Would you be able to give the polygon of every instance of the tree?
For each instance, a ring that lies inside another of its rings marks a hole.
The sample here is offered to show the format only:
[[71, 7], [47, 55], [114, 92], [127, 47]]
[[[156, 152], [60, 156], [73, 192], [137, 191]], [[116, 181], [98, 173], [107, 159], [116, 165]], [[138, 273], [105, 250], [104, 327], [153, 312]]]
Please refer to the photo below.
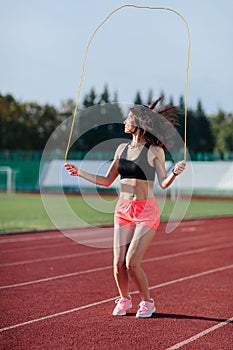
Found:
[[[199, 152], [206, 153], [213, 151], [214, 143], [214, 137], [211, 128], [210, 122], [205, 113], [200, 100], [198, 102], [196, 110], [188, 109], [187, 114], [187, 146], [190, 153], [194, 152], [195, 153]], [[179, 102], [179, 111], [178, 119], [179, 125], [177, 128], [182, 138], [184, 137], [185, 119], [185, 105], [183, 96], [181, 96]]]
[[118, 93], [119, 92], [115, 91], [113, 97], [113, 101], [111, 102], [117, 103], [118, 101]]
[[[199, 148], [198, 150], [199, 145], [197, 139], [198, 141], [198, 137], [197, 124], [195, 118], [195, 111], [193, 111], [190, 107], [187, 112], [187, 123], [186, 127], [187, 127], [186, 131], [187, 139], [187, 149], [188, 147], [190, 153], [194, 152], [198, 152]], [[185, 106], [184, 97], [180, 96], [179, 102], [178, 115], [178, 124], [177, 128], [179, 132], [182, 139], [184, 139], [185, 125]]]
[[166, 100], [164, 91], [161, 91], [159, 95], [160, 98], [161, 96], [161, 99], [159, 103], [159, 106], [161, 106], [167, 103], [165, 102]]
[[[195, 117], [195, 111], [192, 109], [188, 109], [187, 118], [187, 146], [188, 148], [190, 153], [195, 153], [199, 152], [199, 141], [198, 143], [199, 138], [197, 125]], [[184, 136], [184, 112], [183, 115], [183, 125], [182, 132], [183, 132], [182, 136]]]
[[59, 115], [63, 118], [61, 119], [65, 119], [72, 115], [74, 111], [76, 103], [72, 100], [74, 99], [68, 99], [66, 100], [61, 102], [61, 104], [59, 110]]
[[195, 114], [195, 118], [197, 126], [198, 137], [197, 141], [198, 145], [198, 151], [203, 153], [208, 152], [212, 152], [214, 147], [214, 139], [209, 120], [207, 118], [203, 109], [201, 101], [199, 100], [197, 104], [197, 108]]
[[153, 92], [151, 88], [148, 93], [147, 104], [148, 105], [152, 103], [153, 101]]
[[173, 98], [174, 97], [170, 96], [169, 103], [170, 106], [174, 106], [174, 103]]
[[139, 90], [136, 94], [135, 101], [134, 99], [134, 104], [142, 105], [143, 104], [141, 96]]
[[179, 102], [179, 106], [180, 110], [182, 110], [184, 113], [185, 107], [184, 97], [182, 96], [180, 96]]
[[[10, 94], [4, 95], [0, 94], [0, 149], [17, 150], [43, 150], [47, 141], [55, 129], [64, 119], [73, 114], [75, 103], [70, 99], [62, 102], [59, 111], [51, 105], [43, 105], [33, 102], [22, 103], [18, 101]], [[106, 145], [105, 141], [108, 141], [107, 150], [113, 151], [116, 147], [119, 138], [125, 138], [122, 122], [123, 118], [122, 110], [117, 102], [117, 95], [115, 92], [112, 103], [108, 87], [105, 85], [102, 93], [98, 95], [93, 87], [85, 96], [82, 105], [87, 108], [81, 110], [77, 119], [78, 126], [74, 127], [74, 137], [80, 136], [73, 147], [86, 152], [96, 146], [101, 151], [106, 150]], [[221, 154], [223, 160], [228, 152], [233, 152], [233, 114], [228, 114], [221, 110], [215, 115], [208, 117], [205, 112], [201, 101], [198, 101], [196, 110], [189, 108], [187, 118], [187, 145], [190, 153], [195, 152], [200, 152], [204, 153], [213, 151]], [[184, 117], [185, 107], [183, 95], [179, 100], [178, 126], [177, 127], [182, 139], [184, 135]], [[64, 135], [65, 131], [63, 129], [63, 133], [56, 138], [60, 146], [66, 142]], [[135, 100], [135, 104], [143, 104], [140, 92], [138, 90]], [[149, 90], [147, 102], [149, 104], [153, 98], [152, 90]], [[165, 97], [163, 92], [161, 92], [163, 103], [158, 105], [160, 107], [165, 104]], [[173, 100], [171, 96], [169, 105], [173, 105]]]
[[59, 125], [60, 121], [57, 111], [53, 106], [47, 105], [42, 106], [36, 103], [18, 103], [10, 94], [5, 96], [0, 96], [0, 123], [1, 143], [0, 145], [2, 149], [17, 150], [42, 150], [51, 134], [58, 125]]
[[107, 85], [105, 85], [104, 90], [100, 96], [99, 102], [98, 102], [99, 104], [104, 103], [109, 103], [110, 101], [108, 89]]
[[24, 106], [19, 104], [11, 95], [8, 94], [4, 96], [1, 95], [0, 100], [0, 130], [1, 134], [0, 136], [1, 148], [4, 149], [14, 150], [15, 149], [24, 149], [24, 146], [27, 142], [27, 134], [28, 128], [24, 121], [25, 119], [25, 110]]
[[[109, 151], [113, 152], [118, 144], [117, 138], [124, 136], [122, 124], [123, 119], [123, 115], [120, 107], [118, 103], [114, 101], [111, 103], [107, 86], [106, 85], [102, 94], [101, 94], [97, 104], [95, 106], [93, 105], [81, 111], [79, 116], [77, 130], [78, 128], [78, 139], [74, 146], [74, 149], [79, 149], [77, 150], [87, 152], [94, 148], [100, 151]], [[86, 101], [90, 102], [90, 98], [86, 98], [91, 95], [91, 91], [85, 98], [84, 102]], [[117, 99], [116, 93], [113, 99]], [[94, 100], [97, 101], [97, 98]]]
[[84, 97], [83, 106], [87, 108], [93, 106], [97, 104], [97, 100], [96, 102], [97, 96], [94, 88], [92, 88], [89, 94], [88, 94]]
[[227, 114], [223, 111], [219, 109], [218, 113], [210, 118], [211, 126], [215, 139], [215, 143], [214, 150], [216, 153], [220, 153], [222, 159], [224, 159], [224, 155], [229, 152], [233, 152], [233, 114]]
[[184, 103], [183, 96], [181, 96], [179, 100], [179, 107], [177, 115], [177, 120], [178, 124], [177, 127], [176, 127], [182, 139], [183, 139], [184, 133], [184, 111], [185, 113], [184, 107]]

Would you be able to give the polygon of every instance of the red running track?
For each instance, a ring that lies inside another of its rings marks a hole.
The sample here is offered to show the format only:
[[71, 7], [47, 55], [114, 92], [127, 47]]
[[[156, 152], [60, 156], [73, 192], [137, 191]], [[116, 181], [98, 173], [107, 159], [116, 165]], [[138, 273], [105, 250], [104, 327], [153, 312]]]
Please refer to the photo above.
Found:
[[[56, 349], [87, 349], [100, 350], [135, 349], [217, 349], [232, 350], [233, 338], [233, 301], [232, 294], [233, 280], [232, 276], [233, 264], [233, 217], [229, 218], [183, 221], [172, 234], [165, 234], [165, 223], [161, 224], [158, 232], [143, 261], [143, 268], [147, 271], [152, 297], [156, 300], [157, 312], [151, 319], [137, 319], [135, 315], [140, 299], [131, 282], [131, 292], [133, 300], [133, 309], [124, 317], [113, 317], [111, 313], [115, 305], [114, 301], [118, 295], [112, 273], [112, 249], [94, 248], [76, 243], [59, 232], [47, 232], [4, 236], [0, 238], [1, 260], [0, 264], [1, 282], [0, 281], [1, 305], [0, 348], [8, 350]], [[102, 228], [90, 230], [79, 230], [86, 240], [96, 242], [97, 238], [112, 238], [113, 228]]]

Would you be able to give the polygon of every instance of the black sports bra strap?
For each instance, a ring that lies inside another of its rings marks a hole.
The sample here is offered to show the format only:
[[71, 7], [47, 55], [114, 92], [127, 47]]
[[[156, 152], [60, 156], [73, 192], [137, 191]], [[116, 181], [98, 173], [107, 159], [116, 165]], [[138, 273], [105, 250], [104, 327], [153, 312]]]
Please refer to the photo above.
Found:
[[[120, 158], [122, 158], [126, 159], [127, 157], [128, 146], [130, 145], [131, 141], [127, 143], [121, 154]], [[151, 144], [148, 143], [144, 144], [144, 146], [142, 150], [137, 158], [138, 159], [145, 151], [145, 147], [148, 151], [150, 146], [150, 145]], [[135, 158], [134, 162], [136, 160]]]
[[126, 159], [128, 148], [128, 147], [130, 143], [131, 142], [127, 143], [120, 156], [120, 158], [122, 158]]

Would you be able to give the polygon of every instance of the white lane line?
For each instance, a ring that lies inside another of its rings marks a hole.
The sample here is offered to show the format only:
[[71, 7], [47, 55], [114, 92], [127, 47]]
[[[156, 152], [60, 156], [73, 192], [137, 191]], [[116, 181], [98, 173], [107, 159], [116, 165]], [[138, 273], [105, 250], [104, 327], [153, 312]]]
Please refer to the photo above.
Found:
[[[105, 228], [100, 228], [96, 227], [98, 228], [85, 229], [87, 228], [81, 228], [66, 230], [65, 229], [63, 233], [54, 233], [52, 232], [48, 234], [42, 235], [38, 232], [36, 232], [33, 234], [31, 234], [35, 236], [24, 237], [8, 238], [1, 238], [1, 235], [0, 238], [0, 244], [11, 243], [16, 243], [25, 242], [45, 240], [60, 239], [65, 239], [69, 237], [73, 237], [81, 235], [85, 235], [90, 232], [94, 235], [99, 234], [108, 229], [114, 230], [113, 229], [113, 227]], [[27, 235], [31, 235], [30, 233]], [[82, 232], [85, 231], [87, 232]]]
[[148, 262], [152, 261], [161, 260], [165, 259], [178, 257], [192, 254], [196, 254], [206, 252], [215, 250], [220, 249], [228, 248], [233, 246], [233, 242], [232, 241], [227, 243], [207, 247], [195, 249], [193, 250], [189, 250], [182, 252], [171, 254], [159, 257], [145, 259], [143, 262]]
[[[66, 246], [72, 246], [73, 247], [78, 245], [78, 242], [69, 239], [69, 241], [64, 244], [64, 242], [62, 242], [55, 244], [41, 245], [37, 245], [22, 247], [13, 248], [5, 249], [1, 250], [1, 254], [8, 253], [15, 253], [19, 252], [36, 250], [47, 249], [51, 249], [56, 247], [60, 248], [59, 247], [63, 248]], [[158, 241], [156, 238], [155, 240], [151, 245], [151, 246], [156, 245], [167, 245], [167, 244], [192, 241], [208, 239], [208, 238], [213, 237], [213, 233], [208, 235], [204, 235], [191, 237], [187, 237], [171, 239], [169, 236], [168, 239]], [[222, 235], [222, 231], [218, 233]]]
[[[205, 234], [201, 235], [188, 237], [178, 238], [178, 237], [173, 239], [169, 238], [167, 240], [161, 241], [156, 241], [156, 240], [149, 246], [154, 245], [167, 245], [171, 243], [177, 243], [177, 244], [181, 242], [191, 242], [196, 241], [200, 242], [201, 240], [205, 240], [209, 238], [220, 238], [212, 235], [214, 234]], [[221, 234], [220, 239], [222, 235], [224, 233], [222, 232], [218, 234]], [[214, 232], [217, 233], [219, 232]]]
[[[1, 249], [1, 253], [14, 253], [20, 251], [20, 252], [25, 251], [37, 250], [54, 248], [55, 247], [62, 247], [71, 245], [74, 246], [78, 244], [79, 243], [71, 239], [69, 239], [67, 243], [62, 242], [55, 244], [26, 246], [6, 249]], [[177, 243], [185, 241], [193, 241], [202, 239], [206, 239], [209, 237], [213, 237], [212, 233], [209, 235], [202, 235], [198, 237], [197, 236], [193, 237], [188, 237], [172, 239], [168, 237], [168, 239], [160, 241], [156, 240], [150, 245], [161, 245], [173, 243]], [[222, 231], [218, 233], [222, 235]]]
[[50, 233], [50, 235], [45, 235], [41, 236], [40, 233], [35, 233], [33, 237], [26, 237], [8, 238], [0, 238], [0, 244], [11, 243], [17, 243], [34, 241], [41, 240], [62, 239], [66, 238], [60, 233], [58, 234]]
[[[83, 256], [91, 254], [97, 254], [99, 253], [95, 252], [90, 251], [92, 252], [79, 253], [60, 256], [56, 256], [52, 257], [44, 258], [33, 259], [20, 261], [10, 263], [6, 263], [0, 264], [0, 268], [3, 267], [17, 266], [18, 265], [34, 263], [59, 259], [66, 258], [72, 258], [78, 256]], [[213, 235], [211, 234], [209, 235], [203, 235], [191, 237], [187, 237], [171, 239], [159, 241], [155, 240], [151, 245], [152, 246], [167, 245], [173, 243], [188, 242], [204, 240], [208, 239], [209, 237], [213, 237]], [[14, 252], [19, 250], [21, 251], [25, 249], [23, 247], [10, 250], [12, 249], [1, 251], [1, 253], [8, 252]], [[215, 234], [217, 233], [221, 234], [226, 233], [232, 233], [232, 229], [227, 231], [222, 232], [215, 232]], [[83, 244], [87, 243], [94, 242], [94, 240], [90, 240], [88, 241], [87, 241], [79, 242]], [[103, 249], [108, 252], [110, 248], [100, 248], [102, 253], [103, 253]], [[95, 241], [101, 242], [102, 241], [106, 241], [106, 239], [100, 238], [99, 239]], [[31, 249], [40, 249], [44, 246], [38, 246], [39, 247], [34, 247]], [[30, 247], [25, 247], [26, 249], [24, 250], [31, 250]], [[70, 242], [74, 244], [74, 245], [80, 243], [78, 242]], [[51, 246], [45, 246], [43, 247], [46, 248], [50, 248]], [[61, 245], [51, 245], [53, 246], [51, 247], [59, 246]], [[112, 240], [112, 238], [108, 238], [108, 240]], [[216, 234], [214, 237], [215, 238], [216, 238]]]
[[[89, 239], [86, 239], [87, 235], [86, 234], [83, 239], [80, 235], [79, 238], [78, 236], [77, 243], [85, 245], [98, 243], [103, 242], [113, 242], [113, 234], [111, 235], [108, 234], [110, 233], [104, 233], [105, 235], [104, 237], [92, 238], [92, 236], [89, 237]], [[196, 231], [196, 228], [194, 227], [189, 227], [191, 228], [186, 227], [181, 229], [181, 232], [192, 232]], [[226, 231], [221, 230], [220, 232], [214, 232], [214, 234], [218, 233], [225, 234], [229, 232], [230, 233], [232, 233], [232, 230], [224, 230]], [[201, 235], [197, 235], [199, 236], [192, 240], [196, 240], [201, 238]], [[160, 241], [161, 245], [165, 244], [169, 241], [166, 241], [166, 243], [163, 242], [165, 241]], [[213, 234], [209, 236], [213, 237]], [[153, 245], [157, 243], [155, 242], [154, 242]], [[176, 243], [178, 240], [177, 238]], [[72, 235], [71, 238], [72, 240]], [[214, 238], [216, 237], [215, 235]], [[111, 244], [112, 246], [112, 243]]]
[[15, 284], [10, 285], [0, 286], [0, 290], [3, 289], [14, 288], [28, 285], [41, 283], [59, 279], [67, 278], [85, 274], [99, 272], [97, 271], [102, 271], [113, 268], [112, 265], [110, 266], [101, 267], [87, 270], [84, 270], [71, 273], [45, 278], [40, 279], [26, 282], [23, 282]]
[[[180, 278], [177, 279], [173, 281], [169, 281], [156, 286], [153, 286], [149, 288], [150, 290], [166, 286], [176, 283], [182, 282], [187, 280], [195, 278], [204, 276], [212, 273], [221, 272], [225, 270], [233, 268], [233, 264], [231, 265], [229, 265], [218, 268], [213, 269], [199, 273], [188, 276], [187, 276]], [[134, 293], [129, 293], [131, 294], [135, 294], [138, 292], [132, 292]]]
[[[104, 232], [95, 230], [97, 231], [82, 233], [84, 234], [70, 234], [64, 235], [61, 237], [57, 236], [57, 238], [64, 238], [65, 240], [65, 244], [61, 240], [60, 243], [59, 243], [44, 245], [20, 247], [13, 248], [1, 249], [1, 253], [5, 253], [21, 251], [35, 250], [39, 250], [43, 248], [63, 247], [66, 246], [72, 245], [74, 246], [81, 243], [81, 244], [102, 241], [107, 241], [113, 239], [108, 237], [112, 236], [113, 237], [112, 233], [110, 236], [109, 231]], [[95, 236], [97, 235], [101, 236], [96, 239], [91, 239], [91, 237]], [[82, 240], [87, 237], [90, 236], [90, 240]], [[106, 236], [106, 238], [104, 237], [103, 236], [103, 232]], [[9, 242], [5, 242], [3, 243], [7, 243]], [[34, 239], [31, 240], [34, 241]], [[1, 239], [0, 242], [1, 244]]]
[[[35, 319], [20, 323], [2, 328], [1, 327], [0, 332], [6, 331], [9, 330], [28, 325], [38, 322], [72, 313], [99, 305], [103, 304], [116, 299], [118, 297], [114, 296], [116, 297], [113, 297], [89, 304], [77, 307], [72, 309], [49, 315]], [[205, 271], [202, 272], [197, 274], [187, 276], [177, 279], [166, 282], [159, 285], [156, 285], [149, 288], [151, 289], [155, 289], [178, 283], [195, 278], [202, 277], [202, 276], [222, 271], [233, 268], [233, 264], [231, 265], [223, 266], [218, 268]], [[131, 294], [137, 294], [138, 292], [139, 291], [135, 291], [130, 293]]]
[[[151, 245], [151, 246], [156, 245], [166, 245], [172, 243], [176, 243], [190, 241], [194, 241], [199, 240], [208, 239], [208, 237], [213, 237], [213, 236], [214, 235], [201, 235], [201, 236], [177, 238], [160, 241], [155, 240]], [[72, 254], [72, 255], [61, 256], [57, 256], [46, 258], [34, 259], [21, 261], [9, 263], [6, 263], [0, 264], [0, 267], [16, 266], [19, 265], [32, 263], [54, 260], [64, 258], [71, 258], [77, 256]], [[227, 232], [229, 231], [223, 231], [225, 232], [220, 231], [222, 232], [215, 232], [215, 234], [218, 233], [222, 234]], [[88, 252], [82, 254], [84, 255], [93, 254], [93, 252], [88, 253]], [[101, 248], [103, 253], [103, 249], [107, 249], [108, 252], [109, 248]], [[233, 230], [229, 230], [230, 234]], [[214, 236], [214, 238], [216, 238], [216, 236]]]
[[[42, 235], [38, 232], [35, 233], [34, 236], [22, 237], [16, 237], [1, 238], [1, 235], [0, 238], [0, 244], [9, 243], [27, 242], [39, 240], [47, 240], [58, 239], [56, 238], [62, 239], [67, 238], [68, 235], [73, 234], [81, 234], [81, 231], [85, 230], [89, 232], [87, 228], [83, 227], [85, 228], [70, 229], [66, 229], [63, 234], [61, 233], [56, 233], [50, 232], [52, 233]], [[196, 226], [206, 224], [206, 222], [211, 222], [208, 220], [183, 220], [179, 225], [179, 227], [188, 226]], [[113, 227], [103, 228], [105, 227], [101, 228], [97, 227], [96, 229], [90, 228], [94, 231], [92, 232], [98, 233], [103, 232], [103, 230], [109, 229], [113, 229]], [[65, 233], [65, 232], [67, 231], [67, 237]], [[32, 233], [28, 233], [29, 236]]]
[[206, 223], [206, 221], [204, 220], [192, 220], [194, 221], [190, 220], [192, 221], [186, 220], [188, 221], [182, 221], [179, 226], [194, 226], [205, 225]]
[[[45, 235], [41, 236], [40, 233], [35, 233], [34, 236], [27, 237], [7, 238], [3, 239], [0, 235], [0, 244], [9, 243], [15, 243], [45, 240], [61, 239], [65, 240], [68, 238], [72, 244], [80, 243], [71, 237], [75, 238], [76, 235], [79, 239], [82, 236], [86, 237], [91, 234], [85, 227], [86, 232], [79, 228], [80, 229], [67, 231], [67, 236], [65, 233], [61, 234], [61, 233], [56, 234], [51, 232], [50, 234]], [[191, 221], [193, 222], [183, 222], [180, 224], [181, 228], [181, 231], [194, 231], [194, 226], [199, 224], [199, 222]], [[5, 250], [1, 250], [1, 252], [8, 252], [20, 250], [40, 249], [41, 245], [37, 247], [19, 247]], [[92, 228], [91, 233], [93, 236], [98, 235], [105, 232], [105, 231], [110, 229], [113, 230], [113, 227], [106, 228], [102, 228], [94, 230]], [[171, 242], [177, 242], [180, 238], [172, 239], [168, 238], [168, 240], [163, 240], [156, 243], [159, 244], [168, 244]], [[213, 234], [208, 235], [199, 235], [196, 237], [191, 237], [183, 238], [184, 242], [186, 240], [198, 239], [198, 236], [203, 239], [208, 237], [206, 236], [213, 236]], [[222, 226], [221, 231], [215, 231], [214, 235], [216, 238], [216, 234], [230, 233], [233, 231], [225, 230]], [[53, 247], [53, 244], [48, 246], [42, 246], [43, 247]], [[190, 227], [183, 227], [181, 226], [192, 226]], [[182, 238], [179, 240], [182, 241]], [[160, 234], [160, 232], [157, 233]]]
[[38, 322], [50, 319], [56, 317], [61, 316], [75, 312], [95, 306], [103, 304], [116, 299], [116, 297], [112, 297], [112, 298], [107, 299], [97, 302], [85, 305], [79, 307], [54, 314], [27, 321], [25, 322], [10, 326], [6, 327], [0, 329], [0, 333], [1, 332], [13, 329], [24, 326], [32, 324]]
[[28, 251], [39, 250], [44, 249], [61, 248], [73, 246], [71, 247], [77, 246], [77, 244], [75, 241], [69, 240], [66, 243], [62, 242], [54, 244], [44, 245], [37, 245], [22, 247], [13, 248], [5, 249], [1, 250], [1, 254], [8, 253], [14, 253]]
[[196, 227], [183, 227], [182, 229], [181, 227], [181, 232], [193, 232], [198, 230], [198, 228]]
[[[57, 238], [61, 239], [64, 238], [68, 238], [66, 237], [72, 234], [77, 235], [82, 234], [82, 232], [83, 231], [87, 231], [83, 233], [84, 235], [87, 232], [93, 231], [93, 233], [99, 233], [104, 231], [102, 230], [113, 229], [113, 226], [105, 227], [98, 227], [94, 228], [92, 227], [89, 229], [85, 227], [81, 228], [82, 227], [76, 228], [64, 229], [63, 233], [59, 232], [58, 233], [52, 232], [48, 234], [43, 234], [42, 236], [40, 232], [36, 232], [35, 234], [31, 233], [27, 233], [24, 235], [29, 235], [31, 236], [23, 237], [18, 236], [16, 237], [12, 237], [8, 236], [7, 238], [1, 238], [1, 234], [0, 237], [0, 244], [8, 243], [23, 242], [39, 240], [49, 240]], [[194, 226], [206, 225], [207, 222], [211, 225], [213, 225], [209, 217], [208, 219], [198, 220], [189, 220], [191, 219], [181, 221], [179, 224], [179, 228], [187, 226], [189, 227]], [[214, 220], [220, 220], [223, 218], [214, 218]], [[162, 222], [161, 224], [166, 225], [166, 222]], [[227, 223], [229, 218], [227, 218]], [[229, 225], [226, 226], [229, 227]], [[7, 236], [2, 236], [5, 237]], [[66, 235], [67, 232], [67, 236]]]
[[[27, 264], [44, 262], [48, 261], [52, 261], [62, 259], [66, 259], [85, 256], [92, 254], [90, 255], [96, 254], [100, 254], [104, 252], [101, 250], [99, 250], [95, 252], [89, 252], [77, 253], [65, 255], [56, 256], [45, 258], [41, 258], [28, 260], [18, 261], [19, 262], [6, 263], [0, 264], [0, 268], [15, 266]], [[108, 248], [104, 248], [106, 249], [105, 252], [108, 251], [112, 250]], [[156, 242], [155, 242], [151, 244], [156, 246]], [[231, 244], [231, 242], [228, 243]], [[204, 249], [206, 248], [201, 248]], [[177, 254], [179, 254], [178, 252]]]
[[[85, 245], [98, 243], [103, 242], [112, 242], [109, 245], [110, 248], [112, 245], [113, 240], [113, 236], [108, 237], [110, 236], [109, 235], [105, 237], [94, 238], [96, 239], [91, 238], [87, 240], [87, 239], [84, 240], [79, 238], [77, 241], [79, 244]], [[105, 248], [104, 246], [103, 248]]]
[[[90, 256], [98, 254], [103, 254], [103, 251], [101, 250], [97, 250], [99, 251], [91, 252], [92, 251], [88, 252], [78, 253], [65, 255], [57, 256], [45, 258], [41, 258], [37, 259], [27, 260], [11, 263], [6, 263], [0, 264], [0, 267], [7, 267], [21, 265], [33, 263], [50, 261], [57, 260], [61, 260], [78, 257], [87, 256], [89, 255]], [[108, 249], [108, 251], [112, 251], [112, 249]], [[106, 250], [107, 252], [107, 249]]]
[[[28, 285], [46, 282], [58, 279], [67, 278], [76, 276], [84, 274], [102, 271], [108, 269], [112, 269], [112, 265], [108, 266], [106, 266], [93, 269], [85, 270], [71, 273], [67, 274], [59, 275], [51, 277], [44, 278], [36, 280], [24, 282], [22, 282], [15, 284], [10, 285], [0, 286], [0, 290], [2, 289], [15, 288]], [[229, 248], [233, 246], [233, 242], [229, 242], [231, 243], [227, 243], [203, 248], [195, 249], [177, 253], [152, 258], [144, 259], [143, 258], [142, 263], [146, 263], [148, 262], [164, 260], [179, 257], [194, 254], [202, 253], [219, 249]]]
[[218, 323], [218, 324], [203, 331], [185, 340], [170, 347], [166, 350], [175, 350], [181, 348], [181, 347], [190, 343], [206, 335], [207, 334], [212, 332], [224, 326], [225, 326], [231, 322], [233, 322], [233, 317], [229, 318], [231, 319], [227, 319], [222, 322]]

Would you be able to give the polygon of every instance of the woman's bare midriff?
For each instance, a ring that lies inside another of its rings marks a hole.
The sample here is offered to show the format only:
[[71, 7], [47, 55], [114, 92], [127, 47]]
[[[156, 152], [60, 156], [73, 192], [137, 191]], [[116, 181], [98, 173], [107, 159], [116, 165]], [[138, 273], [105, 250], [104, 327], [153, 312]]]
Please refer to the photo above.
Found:
[[152, 181], [141, 180], [135, 179], [125, 179], [127, 178], [120, 180], [121, 188], [120, 193], [120, 197], [125, 199], [128, 200], [144, 200], [153, 197], [154, 193], [153, 192], [154, 186], [154, 182]]

